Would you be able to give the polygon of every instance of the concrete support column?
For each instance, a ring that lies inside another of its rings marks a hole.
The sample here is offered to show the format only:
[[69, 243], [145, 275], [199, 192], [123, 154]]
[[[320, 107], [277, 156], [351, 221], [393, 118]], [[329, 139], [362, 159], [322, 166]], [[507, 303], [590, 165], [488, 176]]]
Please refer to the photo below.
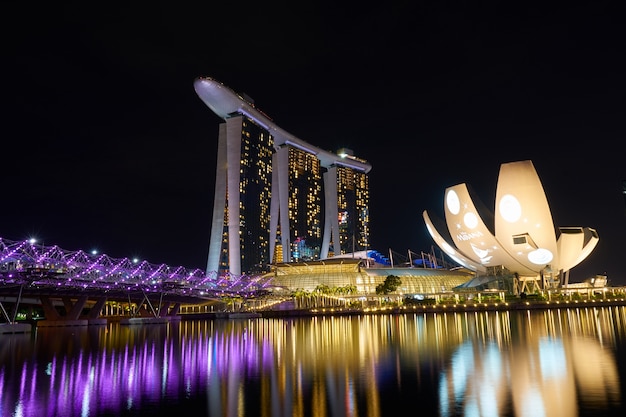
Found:
[[80, 296], [75, 303], [68, 297], [63, 297], [63, 301], [66, 311], [66, 319], [71, 320], [78, 320], [87, 301], [89, 297], [85, 296]]
[[46, 320], [56, 321], [61, 319], [61, 317], [55, 308], [52, 302], [48, 296], [40, 296], [40, 299]]
[[169, 313], [170, 316], [178, 315], [180, 311], [181, 307], [181, 303], [175, 303], [173, 307], [171, 309]]
[[97, 299], [95, 304], [91, 309], [88, 315], [89, 320], [90, 319], [95, 319], [99, 317], [105, 304], [107, 300], [107, 298], [105, 297], [101, 297]]
[[168, 301], [166, 301], [162, 303], [159, 308], [159, 317], [165, 317], [169, 315], [168, 312], [170, 304], [170, 302]]

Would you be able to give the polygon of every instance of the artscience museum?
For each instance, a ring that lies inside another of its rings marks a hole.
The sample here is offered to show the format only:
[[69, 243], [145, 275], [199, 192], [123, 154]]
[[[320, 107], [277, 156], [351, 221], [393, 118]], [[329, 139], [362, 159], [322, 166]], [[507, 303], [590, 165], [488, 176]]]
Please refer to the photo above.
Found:
[[513, 291], [517, 293], [564, 287], [568, 285], [569, 271], [587, 258], [597, 245], [599, 238], [596, 230], [588, 227], [555, 227], [545, 193], [532, 161], [526, 160], [501, 164], [498, 177], [494, 210], [489, 210], [473, 193], [465, 182], [446, 188], [444, 196], [444, 221], [424, 210], [423, 217], [427, 228], [435, 243], [455, 262], [475, 272], [476, 278], [467, 283], [468, 287], [483, 285], [505, 276], [512, 280]]

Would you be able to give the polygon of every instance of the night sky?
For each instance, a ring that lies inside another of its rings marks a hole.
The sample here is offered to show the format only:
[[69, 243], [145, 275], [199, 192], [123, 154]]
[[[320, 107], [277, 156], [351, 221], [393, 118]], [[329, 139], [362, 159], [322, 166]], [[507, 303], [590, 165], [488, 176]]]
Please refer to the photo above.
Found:
[[621, 185], [626, 176], [624, 144], [626, 135], [626, 15], [623, 2], [592, 1], [549, 8], [521, 3], [515, 9], [506, 2], [388, 2], [380, 6], [297, 3], [215, 6], [210, 2], [138, 2], [121, 7], [80, 2], [54, 2], [36, 6], [30, 2], [10, 1], [2, 6], [2, 203], [0, 207], [0, 236], [13, 241], [35, 236], [41, 242], [72, 251], [97, 249], [115, 258], [136, 256], [152, 263], [205, 269], [213, 198], [219, 118], [204, 105], [193, 89], [194, 78], [207, 75], [248, 96], [282, 128], [314, 145], [332, 151], [345, 147], [371, 163], [371, 247], [385, 253], [430, 252], [434, 245], [421, 218], [423, 209], [442, 218], [444, 188], [463, 182], [470, 184], [488, 207], [493, 208], [500, 163], [532, 159], [543, 184], [556, 226], [588, 226], [596, 229], [601, 240], [589, 258], [570, 272], [570, 282], [607, 272], [611, 285], [626, 285], [625, 245], [626, 209]]

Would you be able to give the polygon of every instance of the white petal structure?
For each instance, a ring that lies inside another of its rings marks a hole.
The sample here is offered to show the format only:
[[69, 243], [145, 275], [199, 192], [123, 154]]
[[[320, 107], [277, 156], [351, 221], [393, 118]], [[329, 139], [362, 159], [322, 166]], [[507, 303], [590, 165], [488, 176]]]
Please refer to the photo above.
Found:
[[595, 248], [599, 239], [595, 230], [590, 228], [570, 227], [555, 228], [545, 193], [533, 164], [530, 160], [502, 164], [499, 172], [494, 210], [489, 219], [493, 218], [493, 224], [487, 223], [481, 216], [485, 211], [480, 212], [465, 183], [455, 185], [446, 189], [444, 200], [445, 222], [452, 242], [447, 242], [436, 228], [427, 212], [423, 211], [423, 217], [429, 232], [437, 245], [459, 264], [477, 272], [484, 272], [490, 267], [502, 267], [519, 276], [536, 278], [548, 275], [555, 279], [583, 261]]
[[452, 259], [459, 264], [473, 271], [480, 272], [486, 272], [486, 267], [473, 261], [467, 256], [462, 253], [446, 242], [444, 238], [439, 234], [429, 217], [427, 212], [425, 210], [423, 214], [428, 231], [440, 248]]

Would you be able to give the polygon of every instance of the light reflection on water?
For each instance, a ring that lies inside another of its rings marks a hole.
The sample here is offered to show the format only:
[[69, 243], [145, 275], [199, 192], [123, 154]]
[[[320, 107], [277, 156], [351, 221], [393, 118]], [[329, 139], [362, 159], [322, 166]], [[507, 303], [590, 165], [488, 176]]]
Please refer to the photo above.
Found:
[[411, 414], [450, 416], [563, 416], [623, 414], [622, 387], [618, 360], [625, 351], [626, 307], [608, 307], [515, 312], [425, 313], [398, 315], [328, 316], [289, 319], [199, 320], [147, 325], [123, 325], [112, 323], [105, 326], [37, 328], [32, 334], [0, 335], [0, 416], [39, 416], [172, 415], [183, 412], [212, 416], [376, 416], [395, 415], [399, 409]]

